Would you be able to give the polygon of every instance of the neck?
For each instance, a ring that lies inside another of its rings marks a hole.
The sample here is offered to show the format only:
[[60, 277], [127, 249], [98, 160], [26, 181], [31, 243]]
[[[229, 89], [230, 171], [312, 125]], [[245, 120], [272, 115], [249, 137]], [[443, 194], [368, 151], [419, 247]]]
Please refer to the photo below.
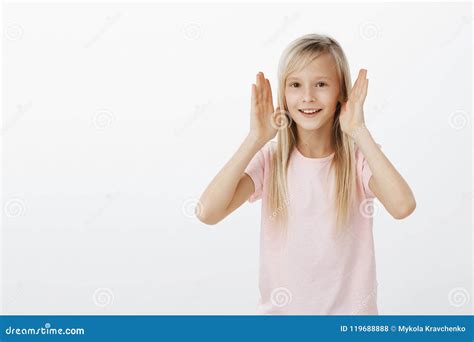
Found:
[[322, 126], [320, 129], [309, 131], [298, 128], [297, 137], [297, 141], [296, 145], [301, 154], [309, 158], [323, 158], [328, 156], [335, 151], [335, 146], [333, 137], [331, 127], [327, 127], [330, 129], [325, 129]]

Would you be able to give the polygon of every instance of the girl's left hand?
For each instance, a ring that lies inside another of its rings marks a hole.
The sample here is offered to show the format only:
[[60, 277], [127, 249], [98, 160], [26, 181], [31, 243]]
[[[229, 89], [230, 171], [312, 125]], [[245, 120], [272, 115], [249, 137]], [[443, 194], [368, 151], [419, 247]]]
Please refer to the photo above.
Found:
[[363, 105], [367, 94], [368, 84], [368, 80], [366, 77], [367, 73], [367, 69], [360, 69], [358, 77], [349, 95], [348, 101], [342, 104], [339, 119], [341, 130], [345, 133], [351, 136], [357, 128], [365, 125], [363, 109]]

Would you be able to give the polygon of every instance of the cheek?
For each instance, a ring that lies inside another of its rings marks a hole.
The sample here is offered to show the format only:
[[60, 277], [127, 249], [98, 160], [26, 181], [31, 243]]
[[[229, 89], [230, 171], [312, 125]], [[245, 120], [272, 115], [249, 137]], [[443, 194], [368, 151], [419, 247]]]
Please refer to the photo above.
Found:
[[298, 103], [298, 101], [297, 96], [296, 96], [290, 92], [286, 92], [285, 95], [286, 102], [289, 108], [295, 107]]
[[321, 93], [320, 100], [324, 103], [329, 106], [334, 106], [337, 104], [338, 100], [338, 93], [334, 92], [324, 92], [326, 93]]

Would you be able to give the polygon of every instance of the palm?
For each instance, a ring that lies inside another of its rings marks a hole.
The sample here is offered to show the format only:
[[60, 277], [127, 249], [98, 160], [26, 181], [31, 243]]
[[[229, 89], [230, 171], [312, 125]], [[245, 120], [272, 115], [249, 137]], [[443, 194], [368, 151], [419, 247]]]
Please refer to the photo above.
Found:
[[340, 124], [342, 131], [348, 134], [354, 130], [359, 124], [364, 124], [364, 120], [363, 105], [367, 94], [368, 84], [368, 79], [366, 78], [367, 70], [361, 69], [359, 73], [358, 77], [349, 95], [348, 101], [342, 104], [339, 119]]
[[273, 138], [277, 134], [277, 129], [273, 123], [274, 110], [271, 87], [268, 79], [264, 78], [263, 72], [257, 75], [256, 85], [252, 84], [251, 114], [250, 132], [261, 140], [267, 141]]

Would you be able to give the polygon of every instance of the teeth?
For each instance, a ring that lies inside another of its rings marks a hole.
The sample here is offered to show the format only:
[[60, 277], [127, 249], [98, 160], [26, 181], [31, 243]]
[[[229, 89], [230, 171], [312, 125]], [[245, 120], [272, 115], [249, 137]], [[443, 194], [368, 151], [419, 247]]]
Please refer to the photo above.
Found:
[[300, 111], [307, 114], [311, 114], [315, 113], [319, 111], [319, 108], [317, 111], [316, 109], [312, 110], [301, 110], [300, 108]]

